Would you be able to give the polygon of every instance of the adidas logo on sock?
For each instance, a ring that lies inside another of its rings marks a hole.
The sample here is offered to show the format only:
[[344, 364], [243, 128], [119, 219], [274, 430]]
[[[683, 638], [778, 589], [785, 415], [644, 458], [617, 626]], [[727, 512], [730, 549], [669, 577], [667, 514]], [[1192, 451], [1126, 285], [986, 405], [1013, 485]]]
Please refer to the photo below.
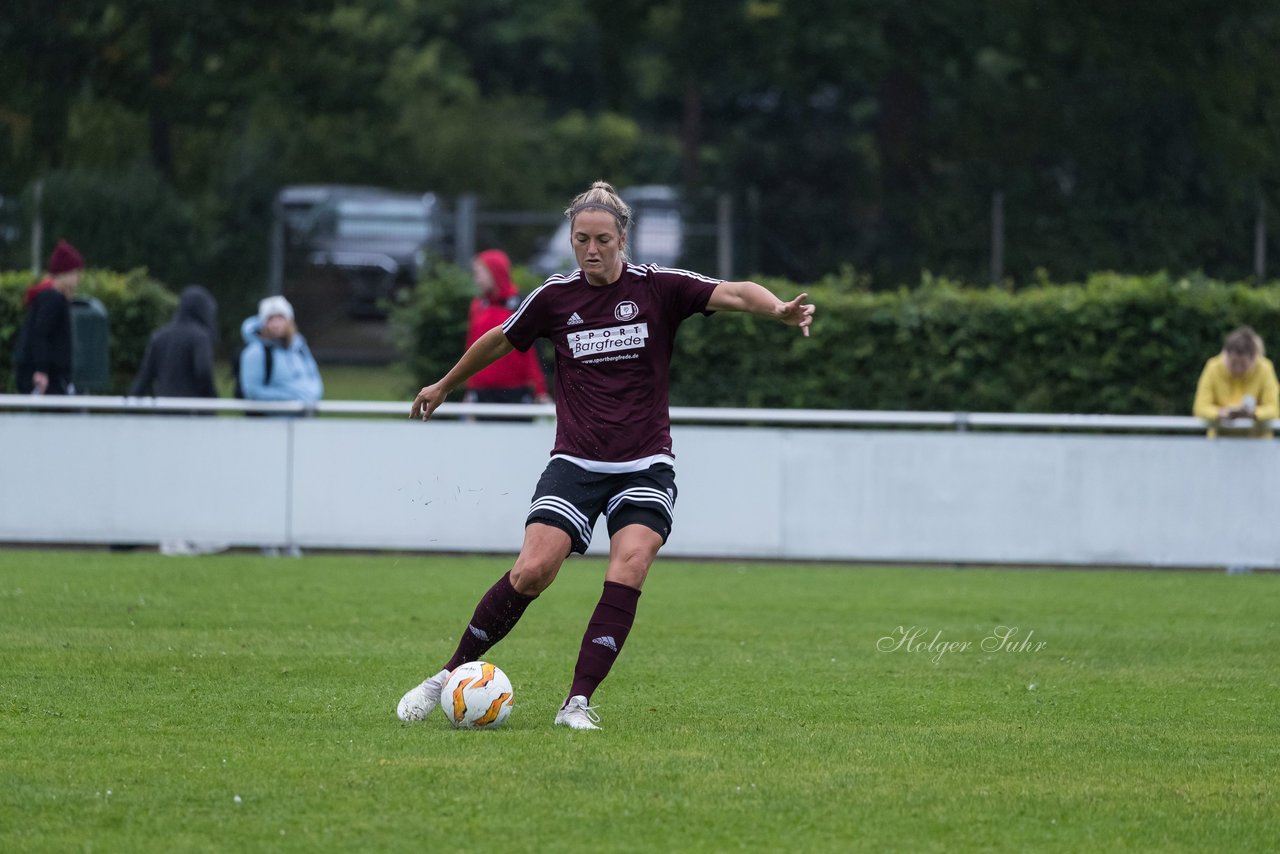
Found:
[[486, 632], [478, 628], [473, 625], [469, 624], [468, 629], [471, 634], [478, 639], [484, 642], [488, 642], [490, 638]]
[[567, 322], [568, 325], [575, 325], [582, 324], [584, 321], [576, 311], [570, 317]]
[[602, 636], [593, 639], [592, 643], [606, 647], [615, 653], [618, 651], [618, 646], [613, 636]]

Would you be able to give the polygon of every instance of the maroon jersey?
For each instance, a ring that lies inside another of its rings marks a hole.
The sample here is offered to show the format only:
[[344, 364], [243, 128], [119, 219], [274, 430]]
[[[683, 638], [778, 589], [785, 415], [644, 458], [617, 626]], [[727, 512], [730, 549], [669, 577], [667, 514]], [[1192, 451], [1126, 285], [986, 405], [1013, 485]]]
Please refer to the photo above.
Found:
[[552, 453], [597, 462], [629, 462], [656, 455], [672, 455], [669, 418], [669, 367], [679, 323], [696, 312], [704, 312], [718, 280], [681, 270], [626, 264], [619, 280], [607, 286], [589, 285], [581, 271], [550, 278], [530, 295], [501, 328], [513, 346], [524, 352], [540, 337], [549, 338], [555, 345], [557, 436]]

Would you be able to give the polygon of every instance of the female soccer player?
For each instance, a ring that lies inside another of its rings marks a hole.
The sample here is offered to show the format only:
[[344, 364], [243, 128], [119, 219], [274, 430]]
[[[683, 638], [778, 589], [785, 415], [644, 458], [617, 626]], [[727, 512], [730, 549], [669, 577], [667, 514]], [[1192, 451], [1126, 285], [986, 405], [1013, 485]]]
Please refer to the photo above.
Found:
[[648, 571], [671, 530], [676, 491], [668, 406], [669, 367], [677, 328], [684, 319], [698, 312], [739, 311], [777, 319], [808, 334], [815, 308], [803, 294], [784, 302], [756, 283], [721, 281], [686, 271], [630, 264], [626, 253], [631, 211], [609, 184], [598, 180], [566, 209], [578, 271], [549, 277], [506, 322], [481, 336], [440, 380], [421, 389], [413, 402], [412, 416], [428, 420], [450, 393], [478, 371], [515, 349], [526, 350], [541, 336], [555, 344], [557, 433], [550, 461], [538, 483], [527, 518], [523, 545], [513, 567], [483, 595], [454, 653], [439, 672], [405, 694], [396, 711], [403, 721], [423, 720], [435, 706], [451, 670], [482, 655], [511, 631], [529, 604], [553, 582], [568, 554], [586, 552], [600, 513], [606, 515], [611, 547], [602, 595], [583, 636], [571, 688], [553, 723], [581, 730], [598, 729], [598, 716], [589, 704], [594, 691], [610, 671], [628, 635]]

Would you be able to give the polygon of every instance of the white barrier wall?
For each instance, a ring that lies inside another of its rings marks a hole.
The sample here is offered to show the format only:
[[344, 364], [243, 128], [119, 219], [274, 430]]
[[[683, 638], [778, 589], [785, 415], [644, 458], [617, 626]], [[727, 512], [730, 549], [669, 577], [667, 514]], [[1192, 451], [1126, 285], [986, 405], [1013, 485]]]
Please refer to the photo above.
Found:
[[[675, 528], [664, 554], [873, 561], [1280, 567], [1280, 445], [1272, 441], [1209, 440], [1199, 436], [1140, 436], [675, 426], [679, 494]], [[474, 423], [324, 418], [316, 419], [2, 413], [0, 422], [0, 542], [152, 543], [172, 537], [253, 545], [295, 543], [305, 547], [507, 552], [518, 550], [526, 508], [551, 446], [554, 426], [548, 423]], [[591, 552], [604, 553], [606, 534], [601, 523]]]

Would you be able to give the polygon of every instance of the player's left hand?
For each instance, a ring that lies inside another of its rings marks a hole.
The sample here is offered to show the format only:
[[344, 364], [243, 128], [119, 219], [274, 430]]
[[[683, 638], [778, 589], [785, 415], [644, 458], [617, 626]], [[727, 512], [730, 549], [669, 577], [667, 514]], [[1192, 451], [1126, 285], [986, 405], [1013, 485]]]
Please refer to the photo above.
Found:
[[788, 325], [797, 326], [801, 328], [804, 336], [808, 337], [815, 309], [814, 304], [802, 302], [809, 297], [807, 293], [802, 293], [790, 301], [783, 303], [778, 315], [781, 320]]

